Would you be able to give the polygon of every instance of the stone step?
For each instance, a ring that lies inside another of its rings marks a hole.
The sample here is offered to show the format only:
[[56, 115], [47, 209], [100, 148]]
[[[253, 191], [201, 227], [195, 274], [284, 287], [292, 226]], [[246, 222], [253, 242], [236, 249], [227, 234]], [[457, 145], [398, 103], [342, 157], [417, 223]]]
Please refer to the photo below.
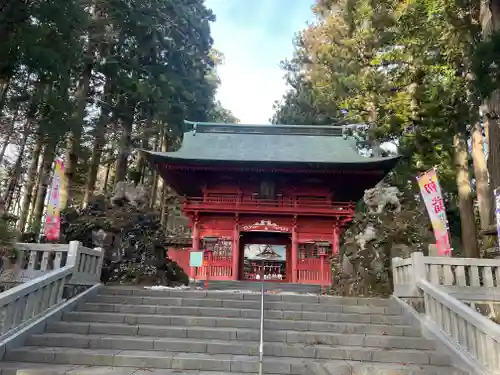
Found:
[[[179, 370], [171, 369], [140, 368], [136, 367], [123, 367], [101, 366], [75, 365], [64, 365], [40, 363], [18, 362], [0, 362], [0, 374], [3, 375], [180, 375]], [[182, 375], [243, 375], [243, 373], [212, 371], [183, 370]], [[267, 373], [266, 375], [276, 375]]]
[[[85, 348], [135, 350], [164, 350], [171, 351], [230, 354], [258, 355], [258, 341], [215, 340], [165, 337], [125, 336], [121, 335], [107, 336], [91, 334], [85, 335], [66, 333], [46, 333], [30, 336], [25, 343], [30, 346], [48, 346], [59, 347], [63, 346]], [[330, 347], [325, 345], [362, 346], [376, 348], [389, 348], [434, 350], [435, 346], [433, 341], [422, 338], [355, 334], [330, 334], [325, 341], [312, 337], [300, 343], [274, 342], [265, 342], [265, 354], [277, 356], [294, 356], [300, 352], [300, 356], [311, 357], [318, 357], [323, 352], [327, 352]]]
[[[178, 371], [193, 370], [216, 371], [236, 373], [258, 373], [258, 357], [254, 356], [231, 355], [225, 354], [209, 354], [155, 351], [118, 350], [100, 349], [81, 349], [46, 347], [31, 347], [27, 346], [9, 351], [6, 355], [6, 361], [60, 364], [65, 365], [69, 364], [74, 365], [103, 366], [169, 369], [173, 369]], [[301, 375], [314, 373], [308, 368], [308, 361], [299, 358], [275, 357], [266, 357], [263, 363], [263, 372], [274, 374]]]
[[380, 363], [352, 361], [342, 361], [335, 360], [331, 361], [326, 361], [319, 363], [316, 367], [318, 373], [321, 372], [317, 369], [320, 365], [323, 371], [321, 371], [322, 375], [407, 375], [470, 375], [462, 371], [451, 367], [447, 367], [428, 365], [400, 364], [401, 363]]
[[[113, 323], [142, 324], [169, 325], [190, 325], [216, 327], [229, 327], [252, 328], [260, 327], [260, 320], [257, 318], [233, 318], [206, 316], [161, 315], [159, 314], [136, 314], [93, 312], [76, 311], [63, 314], [63, 320], [68, 321], [94, 322]], [[265, 319], [264, 323], [265, 327], [272, 329], [317, 330], [323, 330], [328, 331], [331, 324], [340, 323], [356, 323], [402, 325], [409, 322], [408, 318], [400, 316], [358, 314], [328, 313], [328, 321], [308, 320], [303, 320]]]
[[[260, 292], [235, 290], [231, 291], [213, 291], [182, 289], [169, 289], [159, 290], [134, 287], [103, 287], [98, 294], [103, 295], [114, 295], [144, 297], [160, 297], [191, 298], [198, 299], [203, 298], [225, 300], [260, 300]], [[266, 302], [285, 302], [308, 303], [333, 304], [390, 307], [394, 306], [393, 300], [381, 298], [344, 297], [321, 295], [266, 292], [264, 298]]]
[[[96, 365], [100, 366], [172, 368], [176, 369], [197, 370], [253, 372], [259, 357], [254, 355], [222, 354], [187, 352], [180, 352], [145, 350], [95, 349], [89, 349], [58, 347], [46, 347], [27, 346], [12, 350], [6, 353], [6, 361], [17, 361], [82, 365]], [[448, 356], [432, 351], [404, 349], [384, 349], [349, 346], [350, 347], [338, 346], [334, 347], [324, 347], [314, 351], [315, 356], [306, 357], [297, 357], [301, 350], [296, 350], [294, 356], [264, 356], [267, 366], [264, 372], [295, 374], [303, 369], [298, 366], [309, 361], [329, 359], [412, 364], [446, 366], [450, 364]], [[295, 371], [291, 365], [295, 365]]]
[[[127, 335], [195, 338], [229, 340], [239, 340], [248, 341], [259, 340], [259, 328], [250, 329], [230, 327], [168, 326], [143, 324], [145, 325], [133, 325], [122, 323], [104, 323], [70, 322], [48, 322], [46, 332], [57, 333], [94, 334], [107, 335]], [[344, 323], [329, 323], [329, 331], [312, 329], [306, 331], [267, 329], [264, 333], [265, 342], [310, 342], [307, 340], [314, 340], [327, 343], [331, 342], [330, 336], [337, 334], [369, 334], [387, 336], [421, 337], [419, 328], [407, 326], [398, 326]]]
[[[263, 281], [265, 290], [269, 290], [274, 291], [278, 290], [286, 292], [303, 293], [310, 293], [319, 294], [321, 291], [321, 286], [319, 285], [298, 284], [294, 283]], [[261, 282], [240, 280], [229, 280], [221, 281], [217, 280], [215, 281], [209, 280], [209, 290], [249, 290], [260, 291], [261, 286]], [[204, 289], [205, 285], [204, 281], [199, 281], [196, 283], [196, 287]], [[194, 287], [194, 283], [190, 283]]]
[[[65, 365], [38, 363], [19, 362], [0, 362], [0, 374], [3, 375], [180, 375], [179, 370], [169, 369], [126, 367], [97, 366], [79, 365]], [[371, 375], [375, 374], [380, 375], [468, 375], [463, 372], [453, 368], [437, 366], [407, 365], [397, 364], [375, 363], [366, 364], [353, 361], [330, 361], [323, 364], [309, 364], [307, 375]], [[183, 370], [182, 375], [242, 375], [246, 373], [211, 371]], [[323, 372], [318, 368], [323, 366]], [[268, 373], [265, 375], [278, 375]]]
[[[88, 302], [96, 303], [115, 304], [138, 305], [149, 305], [172, 306], [225, 308], [240, 309], [253, 309], [260, 310], [260, 302], [256, 300], [230, 300], [206, 298], [192, 298], [170, 297], [144, 297], [132, 296], [110, 295], [98, 295], [90, 298]], [[337, 313], [340, 311], [349, 311], [348, 305], [336, 304], [295, 303], [295, 302], [272, 301], [264, 302], [265, 309], [272, 310], [299, 311], [304, 311], [328, 313]], [[371, 311], [377, 314], [397, 314], [401, 313], [401, 309], [396, 307], [366, 306], [358, 305], [353, 307], [350, 311], [356, 311], [356, 309], [364, 311]]]
[[[204, 316], [232, 317], [253, 318], [260, 318], [260, 309], [254, 308], [249, 309], [239, 308], [205, 307], [169, 305], [159, 305], [103, 303], [88, 302], [78, 308], [79, 311], [102, 312], [132, 313], [137, 314], [156, 314], [179, 315]], [[369, 314], [398, 315], [401, 313], [396, 309], [377, 307], [369, 307], [352, 305], [333, 305], [329, 307], [330, 313], [322, 312], [295, 310], [271, 309], [269, 305], [265, 305], [265, 318], [319, 320], [329, 320], [329, 313]]]

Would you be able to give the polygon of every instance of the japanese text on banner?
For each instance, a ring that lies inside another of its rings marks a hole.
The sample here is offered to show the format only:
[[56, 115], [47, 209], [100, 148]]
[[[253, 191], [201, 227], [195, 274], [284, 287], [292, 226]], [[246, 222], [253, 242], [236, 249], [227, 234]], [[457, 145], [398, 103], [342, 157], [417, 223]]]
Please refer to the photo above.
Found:
[[60, 195], [62, 186], [64, 179], [64, 166], [61, 160], [56, 160], [50, 192], [47, 208], [44, 229], [44, 234], [47, 240], [51, 241], [60, 239]]
[[434, 234], [436, 238], [436, 243], [439, 255], [446, 255], [450, 253], [451, 249], [449, 240], [448, 225], [445, 208], [440, 186], [438, 180], [436, 171], [434, 168], [417, 177], [417, 179], [421, 193], [433, 227]]

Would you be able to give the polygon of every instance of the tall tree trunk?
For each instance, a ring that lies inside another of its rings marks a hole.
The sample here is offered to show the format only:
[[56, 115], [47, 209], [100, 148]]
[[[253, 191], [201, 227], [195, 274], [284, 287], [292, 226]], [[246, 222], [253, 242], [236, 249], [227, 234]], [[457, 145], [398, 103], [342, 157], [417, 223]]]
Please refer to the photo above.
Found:
[[[21, 198], [22, 186], [21, 184], [18, 184], [15, 191], [14, 196], [13, 203], [13, 207], [12, 211], [14, 214], [14, 215], [18, 216], [20, 211]], [[21, 175], [20, 180], [23, 181], [24, 175], [24, 173], [21, 173]]]
[[[95, 189], [95, 185], [97, 180], [97, 176], [105, 142], [106, 126], [109, 120], [109, 113], [106, 108], [102, 107], [101, 112], [94, 131], [94, 141], [89, 169], [87, 177], [87, 182], [83, 202], [83, 208], [87, 205], [89, 200]], [[104, 101], [108, 102], [110, 86], [109, 79], [106, 83], [104, 91]]]
[[121, 120], [122, 128], [119, 150], [119, 153], [116, 161], [115, 176], [114, 184], [126, 180], [128, 168], [128, 158], [130, 153], [131, 143], [131, 138], [134, 118], [135, 110], [135, 102], [131, 106], [126, 106], [130, 112]]
[[35, 233], [39, 233], [41, 229], [42, 225], [42, 220], [45, 204], [45, 200], [50, 179], [51, 172], [51, 168], [54, 160], [55, 152], [55, 142], [49, 141], [45, 146], [42, 158], [42, 162], [40, 170], [39, 183], [37, 194], [32, 216], [31, 227]]
[[74, 127], [70, 133], [67, 140], [67, 148], [64, 173], [64, 182], [61, 193], [61, 209], [65, 208], [72, 201], [73, 184], [78, 164], [79, 158], [80, 145], [87, 102], [90, 91], [90, 84], [94, 62], [95, 47], [93, 40], [89, 40], [88, 50], [85, 57], [87, 62], [84, 67], [78, 85], [75, 98], [77, 104], [74, 119]]
[[480, 257], [479, 249], [476, 232], [476, 225], [474, 213], [473, 200], [469, 174], [467, 144], [463, 132], [456, 132], [453, 137], [454, 155], [456, 171], [457, 171], [457, 181], [459, 205], [461, 225], [462, 243], [467, 257], [476, 258]]
[[13, 135], [15, 134], [16, 123], [19, 118], [20, 112], [20, 104], [18, 104], [14, 115], [11, 123], [9, 126], [5, 136], [4, 142], [0, 151], [0, 165], [1, 165], [7, 149], [9, 145]]
[[476, 181], [476, 189], [478, 202], [481, 227], [484, 230], [488, 228], [491, 223], [492, 215], [491, 199], [492, 193], [490, 188], [484, 148], [484, 141], [482, 133], [482, 128], [479, 121], [475, 123], [475, 124], [472, 130], [472, 155], [475, 179]]
[[35, 181], [34, 187], [32, 192], [33, 194], [32, 200], [28, 210], [28, 214], [26, 222], [30, 231], [32, 231], [31, 224], [33, 217], [34, 208], [36, 204], [36, 200], [38, 189], [39, 191], [41, 181], [40, 179], [43, 165], [42, 164], [42, 155], [40, 155], [38, 165], [36, 170]]
[[156, 170], [154, 170], [152, 174], [152, 183], [148, 186], [151, 186], [150, 200], [149, 204], [150, 208], [154, 208], [156, 205], [158, 189], [159, 178], [158, 174]]
[[128, 159], [130, 151], [131, 133], [131, 127], [124, 124], [122, 131], [121, 137], [120, 141], [119, 152], [116, 163], [115, 172], [115, 177], [114, 184], [126, 180], [128, 167]]
[[[161, 222], [161, 224], [165, 229], [168, 219], [168, 205], [167, 200], [169, 189], [167, 183], [162, 178], [160, 189], [161, 193], [160, 198]], [[168, 131], [168, 129], [164, 129], [162, 144], [161, 148], [163, 152], [168, 152], [170, 145], [170, 141]]]
[[23, 137], [21, 141], [19, 152], [12, 170], [12, 172], [6, 193], [4, 197], [5, 206], [7, 211], [10, 211], [11, 206], [13, 202], [15, 193], [18, 187], [20, 178], [22, 174], [22, 163], [25, 156], [25, 151], [29, 135], [30, 125], [26, 124], [23, 133]]
[[488, 117], [484, 116], [483, 115], [484, 131], [484, 142], [486, 146], [486, 151], [489, 153], [488, 147], [489, 143], [489, 132]]
[[112, 163], [110, 162], [109, 161], [106, 165], [106, 169], [104, 181], [102, 189], [102, 192], [105, 193], [107, 192], [107, 190], [109, 179], [111, 167]]
[[10, 76], [6, 76], [4, 77], [0, 77], [0, 116], [3, 112], [3, 108], [5, 104], [6, 99], [11, 77]]
[[[152, 103], [148, 103], [147, 114], [146, 120], [143, 127], [141, 137], [141, 146], [143, 150], [150, 150], [150, 145], [149, 140], [151, 136], [153, 125], [153, 118]], [[139, 155], [138, 160], [137, 169], [140, 174], [140, 179], [139, 177], [140, 182], [144, 183], [145, 172], [147, 164], [146, 156], [141, 152]]]
[[20, 233], [24, 232], [25, 226], [29, 212], [30, 205], [31, 205], [33, 196], [33, 192], [35, 185], [39, 159], [42, 147], [42, 139], [39, 135], [36, 140], [33, 148], [31, 152], [32, 157], [26, 176], [26, 183], [23, 196], [21, 209], [18, 223], [17, 228]]
[[[151, 208], [155, 207], [157, 198], [159, 178], [158, 172], [155, 167], [151, 175], [151, 179], [148, 184], [151, 188], [150, 193], [150, 200], [149, 205]], [[156, 151], [161, 150], [163, 143], [163, 139], [164, 129], [165, 128], [161, 127], [160, 131], [155, 140], [154, 150]]]
[[12, 43], [16, 41], [16, 33], [23, 28], [24, 24], [28, 21], [30, 16], [29, 7], [31, 2], [26, 0], [18, 1], [2, 1], [0, 4], [0, 19], [3, 19], [0, 23], [0, 115], [1, 115], [6, 98], [7, 91], [14, 73], [15, 68], [18, 63], [18, 59], [20, 52], [19, 46]]
[[[493, 189], [500, 187], [500, 91], [497, 90], [484, 100], [484, 109], [485, 119], [484, 123], [485, 129], [485, 135], [488, 152], [487, 168], [489, 172], [490, 194], [490, 201], [489, 205], [493, 211], [495, 206], [493, 194]], [[500, 31], [500, 4], [495, 0], [481, 0], [480, 7], [480, 19], [482, 31], [482, 36], [484, 40], [489, 40], [493, 32]]]
[[373, 129], [376, 129], [377, 125], [377, 108], [375, 103], [370, 103], [368, 109], [369, 107], [369, 125], [370, 129], [368, 131], [368, 139], [369, 145], [372, 151], [372, 156], [377, 158], [382, 156], [381, 145], [379, 139], [377, 139], [373, 133]]
[[162, 227], [165, 228], [168, 220], [168, 213], [169, 215], [168, 208], [168, 202], [167, 198], [169, 193], [169, 188], [167, 187], [169, 186], [164, 183], [163, 185], [161, 197], [161, 217], [160, 222]]
[[7, 149], [13, 134], [14, 134], [14, 126], [12, 126], [8, 131], [3, 142], [2, 146], [0, 150], [0, 165], [1, 165]]
[[87, 207], [86, 206], [95, 189], [95, 185], [97, 180], [97, 176], [98, 172], [104, 145], [105, 145], [105, 125], [108, 119], [109, 118], [101, 113], [101, 115], [98, 121], [97, 126], [95, 130], [95, 137], [92, 152], [90, 165], [87, 177], [87, 183], [85, 188], [85, 192], [83, 202], [83, 207]]

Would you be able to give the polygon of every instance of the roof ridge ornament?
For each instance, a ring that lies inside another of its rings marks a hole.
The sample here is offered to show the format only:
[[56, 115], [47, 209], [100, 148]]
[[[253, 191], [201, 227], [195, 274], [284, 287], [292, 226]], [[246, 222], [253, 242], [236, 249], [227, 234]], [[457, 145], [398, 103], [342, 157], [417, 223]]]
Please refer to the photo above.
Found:
[[342, 127], [336, 126], [306, 125], [267, 124], [242, 124], [226, 123], [204, 122], [196, 122], [185, 120], [185, 126], [184, 131], [187, 132], [207, 133], [244, 134], [281, 135], [312, 136], [342, 137]]

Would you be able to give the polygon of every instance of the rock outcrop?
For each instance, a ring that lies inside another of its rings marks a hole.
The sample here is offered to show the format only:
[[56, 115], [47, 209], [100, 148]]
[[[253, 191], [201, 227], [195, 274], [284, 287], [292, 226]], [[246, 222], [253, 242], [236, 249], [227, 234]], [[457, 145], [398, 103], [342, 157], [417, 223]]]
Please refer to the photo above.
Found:
[[[105, 255], [102, 278], [104, 282], [128, 282], [146, 284], [158, 284], [162, 285], [185, 284], [189, 281], [184, 271], [174, 262], [168, 258], [167, 249], [168, 237], [181, 235], [178, 227], [175, 233], [169, 233], [160, 225], [160, 213], [147, 207], [147, 189], [140, 185], [136, 187], [131, 183], [119, 182], [112, 197], [108, 198], [102, 195], [93, 197], [85, 209], [80, 210], [70, 209], [63, 213], [61, 220], [61, 228], [63, 240], [67, 242], [74, 240], [81, 241], [86, 247], [102, 247], [105, 251]], [[189, 231], [184, 227], [184, 232]]]
[[434, 242], [429, 220], [425, 209], [411, 192], [403, 193], [396, 187], [381, 183], [373, 189], [367, 190], [364, 195], [363, 204], [356, 214], [351, 224], [344, 233], [341, 242], [341, 255], [333, 259], [332, 264], [333, 283], [330, 293], [347, 296], [351, 295], [362, 296], [385, 296], [392, 293], [391, 257], [407, 257], [412, 251], [425, 251], [428, 244]]

